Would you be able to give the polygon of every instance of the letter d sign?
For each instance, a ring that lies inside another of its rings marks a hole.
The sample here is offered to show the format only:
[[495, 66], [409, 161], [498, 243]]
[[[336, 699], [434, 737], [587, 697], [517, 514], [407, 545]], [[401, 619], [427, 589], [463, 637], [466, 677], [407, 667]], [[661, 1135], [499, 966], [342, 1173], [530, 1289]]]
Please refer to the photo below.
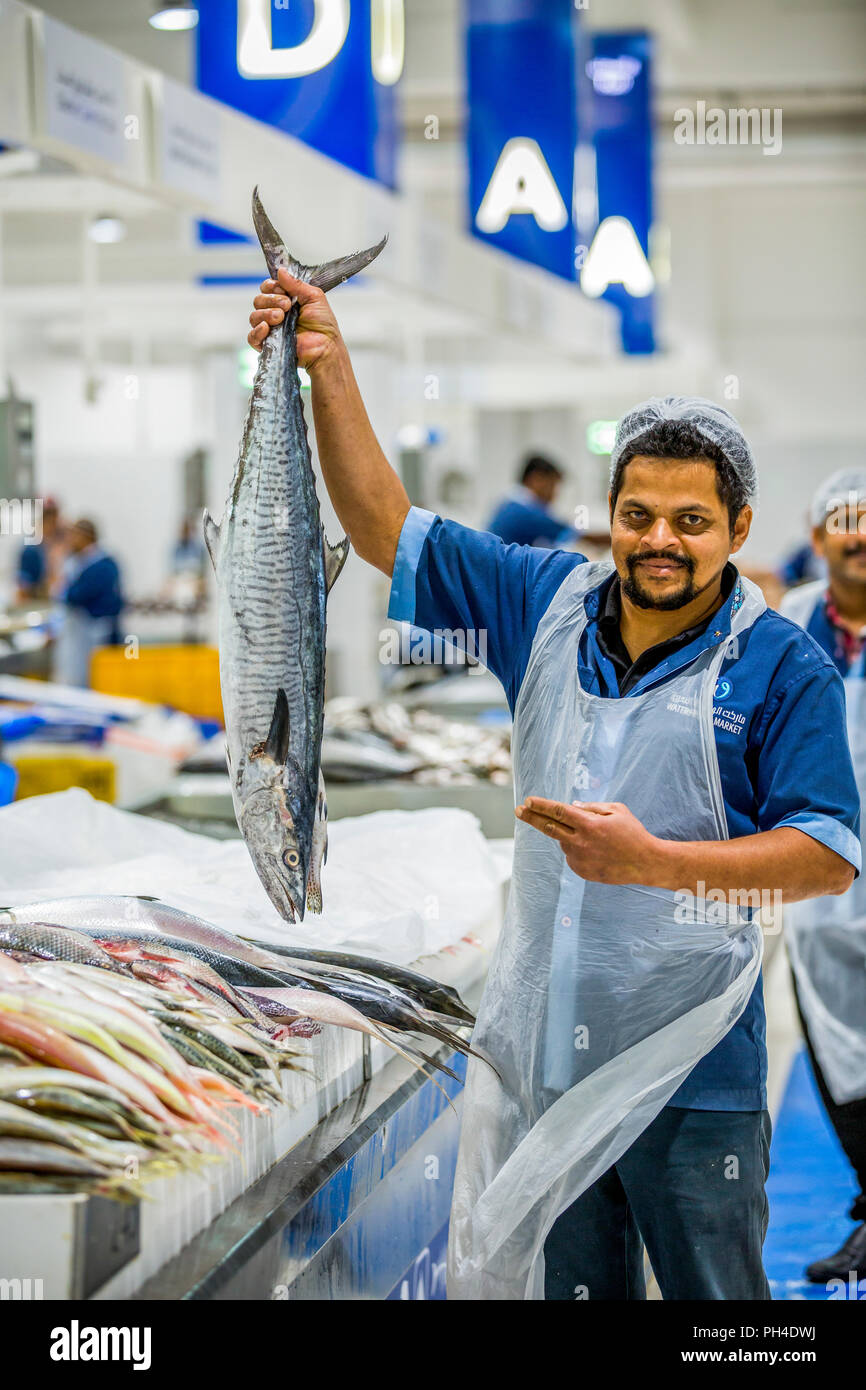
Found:
[[324, 67], [333, 60], [342, 48], [348, 33], [350, 14], [350, 0], [315, 0], [314, 18], [309, 34], [300, 44], [290, 48], [273, 49], [271, 19], [271, 0], [238, 0], [237, 64], [239, 72], [248, 79], [296, 78], [305, 76]]

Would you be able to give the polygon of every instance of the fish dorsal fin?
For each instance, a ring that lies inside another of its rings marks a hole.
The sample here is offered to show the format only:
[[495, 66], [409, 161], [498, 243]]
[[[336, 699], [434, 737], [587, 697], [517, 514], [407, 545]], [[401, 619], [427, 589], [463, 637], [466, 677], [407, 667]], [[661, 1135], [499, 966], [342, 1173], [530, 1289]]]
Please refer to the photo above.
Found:
[[373, 247], [315, 266], [305, 265], [290, 253], [262, 207], [257, 188], [253, 190], [252, 209], [254, 226], [263, 251], [271, 278], [276, 279], [278, 268], [286, 269], [295, 277], [326, 291], [347, 280], [370, 264], [382, 251], [387, 241], [387, 236]]
[[279, 688], [277, 692], [271, 724], [263, 751], [272, 761], [280, 765], [285, 764], [288, 756], [290, 727], [288, 703], [284, 688]]
[[326, 582], [326, 591], [330, 592], [344, 565], [348, 555], [350, 546], [350, 540], [348, 535], [335, 545], [330, 545], [322, 525], [321, 531], [322, 536]]
[[216, 572], [219, 551], [220, 537], [220, 528], [206, 508], [203, 515], [203, 529], [205, 542], [211, 559], [214, 570]]

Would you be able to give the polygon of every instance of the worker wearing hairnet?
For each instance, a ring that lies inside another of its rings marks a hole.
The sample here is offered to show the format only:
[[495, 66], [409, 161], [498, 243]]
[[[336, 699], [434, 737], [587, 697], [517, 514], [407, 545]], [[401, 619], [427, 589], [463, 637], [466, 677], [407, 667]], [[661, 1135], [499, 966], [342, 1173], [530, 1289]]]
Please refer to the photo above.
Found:
[[[856, 1175], [860, 1190], [849, 1213], [858, 1224], [838, 1251], [809, 1265], [806, 1272], [812, 1281], [823, 1283], [834, 1277], [866, 1277], [866, 893], [862, 876], [843, 897], [816, 898], [790, 905], [784, 913], [786, 939], [793, 968], [799, 1012], [817, 1084], [833, 1126]], [[866, 796], [866, 536], [866, 468], [836, 472], [818, 489], [811, 508], [813, 548], [827, 568], [828, 578], [793, 589], [782, 602], [781, 612], [802, 626], [835, 664], [845, 682], [849, 739], [861, 800]]]
[[375, 439], [334, 317], [323, 293], [280, 270], [256, 298], [249, 341], [257, 347], [296, 299], [298, 358], [310, 372], [320, 463], [336, 511], [360, 557], [391, 576], [390, 619], [485, 637], [487, 665], [501, 681], [514, 714], [515, 849], [508, 908], [479, 1011], [475, 1040], [492, 1062], [470, 1061], [451, 1219], [448, 1292], [451, 1298], [643, 1298], [642, 1239], [666, 1299], [769, 1298], [761, 1257], [769, 1132], [759, 935], [749, 894], [778, 889], [788, 901], [846, 891], [860, 868], [859, 801], [845, 735], [844, 688], [834, 664], [797, 627], [768, 611], [760, 592], [728, 561], [748, 537], [756, 474], [748, 447], [733, 417], [707, 401], [670, 398], [648, 402], [621, 421], [611, 462], [612, 565], [565, 551], [512, 544], [413, 507]]

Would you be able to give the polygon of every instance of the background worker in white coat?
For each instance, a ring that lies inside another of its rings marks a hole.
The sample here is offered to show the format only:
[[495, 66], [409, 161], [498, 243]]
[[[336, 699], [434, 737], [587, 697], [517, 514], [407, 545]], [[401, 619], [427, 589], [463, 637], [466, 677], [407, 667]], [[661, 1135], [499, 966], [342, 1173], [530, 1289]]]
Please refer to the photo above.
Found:
[[[813, 1282], [824, 1283], [834, 1277], [866, 1278], [866, 895], [861, 877], [843, 898], [815, 899], [785, 909], [785, 925], [800, 1018], [816, 1082], [829, 1117], [856, 1176], [860, 1188], [849, 1213], [857, 1224], [839, 1250], [810, 1264], [805, 1272]], [[813, 549], [829, 577], [801, 586], [785, 596], [780, 611], [800, 624], [835, 664], [845, 682], [850, 744], [862, 804], [866, 797], [866, 485], [866, 468], [835, 472], [816, 492], [811, 511]]]
[[[500, 1069], [470, 1065], [451, 1227], [449, 1298], [528, 1298], [639, 1298], [644, 1296], [640, 1240], [645, 1241], [665, 1298], [769, 1298], [761, 1260], [769, 1138], [759, 930], [737, 907], [716, 922], [704, 903], [710, 891], [781, 890], [786, 901], [847, 891], [860, 866], [859, 803], [844, 731], [844, 690], [836, 668], [807, 637], [775, 614], [728, 560], [748, 536], [756, 477], [749, 449], [733, 417], [710, 402], [668, 398], [639, 407], [621, 422], [611, 465], [612, 566], [565, 551], [514, 545], [414, 507], [374, 437], [336, 321], [323, 293], [281, 271], [256, 297], [249, 342], [256, 348], [298, 298], [297, 359], [310, 373], [319, 462], [335, 510], [360, 557], [392, 577], [389, 617], [432, 629], [486, 631], [488, 666], [502, 682], [513, 711], [517, 816], [514, 873], [504, 929], [481, 1005], [476, 1035]], [[560, 1216], [544, 1277], [541, 1249]]]

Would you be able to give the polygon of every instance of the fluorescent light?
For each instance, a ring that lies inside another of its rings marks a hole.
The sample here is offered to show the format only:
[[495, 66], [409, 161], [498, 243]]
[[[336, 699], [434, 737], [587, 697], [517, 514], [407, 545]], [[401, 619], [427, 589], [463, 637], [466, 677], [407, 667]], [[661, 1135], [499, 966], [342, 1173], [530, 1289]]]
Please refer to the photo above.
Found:
[[102, 214], [97, 216], [92, 220], [88, 229], [89, 238], [93, 241], [100, 244], [114, 244], [124, 239], [127, 231], [125, 223], [118, 217], [108, 214]]
[[393, 85], [398, 81], [403, 71], [404, 57], [404, 31], [405, 27], [404, 0], [371, 0], [371, 62], [374, 78], [381, 85]]
[[199, 16], [197, 5], [190, 3], [185, 0], [158, 0], [157, 8], [149, 18], [150, 25], [156, 29], [166, 31], [180, 31], [192, 29], [198, 24]]
[[619, 57], [598, 57], [586, 63], [586, 72], [592, 81], [594, 89], [597, 93], [608, 96], [618, 96], [626, 94], [632, 90], [636, 77], [642, 66], [641, 61], [630, 56], [624, 55]]
[[418, 424], [408, 422], [399, 428], [396, 435], [396, 441], [399, 448], [403, 450], [412, 451], [420, 450], [429, 443], [428, 432], [426, 428]]

